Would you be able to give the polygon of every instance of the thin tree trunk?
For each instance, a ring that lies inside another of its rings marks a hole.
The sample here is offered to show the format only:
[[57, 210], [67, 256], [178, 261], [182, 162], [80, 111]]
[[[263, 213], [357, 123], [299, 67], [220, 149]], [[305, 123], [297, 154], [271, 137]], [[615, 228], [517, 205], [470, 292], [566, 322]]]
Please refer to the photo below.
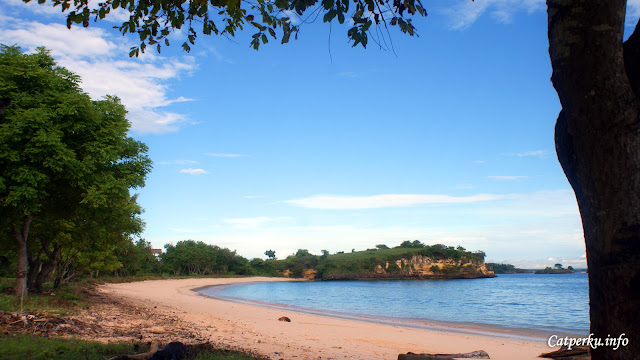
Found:
[[16, 229], [14, 233], [16, 241], [17, 251], [17, 264], [16, 279], [15, 294], [19, 297], [28, 295], [27, 279], [28, 265], [27, 238], [28, 239], [29, 228], [33, 217], [32, 215], [27, 215], [24, 219], [23, 225], [20, 230]]
[[[640, 356], [640, 228], [640, 143], [639, 100], [634, 90], [640, 84], [628, 76], [625, 67], [626, 46], [623, 54], [623, 36], [626, 0], [587, 1], [548, 0], [550, 56], [553, 70], [552, 81], [561, 102], [562, 110], [557, 121], [555, 139], [558, 158], [569, 181], [574, 190], [582, 218], [588, 264], [591, 331], [596, 338], [628, 338], [627, 346], [614, 347], [603, 344], [592, 351], [592, 359], [634, 359]], [[631, 67], [640, 66], [636, 61]]]
[[41, 270], [37, 275], [34, 284], [34, 290], [41, 291], [43, 283], [46, 279], [53, 271], [56, 267], [58, 258], [61, 252], [62, 248], [55, 244], [54, 250], [51, 254], [47, 253], [48, 258], [49, 256], [49, 261], [43, 266]]

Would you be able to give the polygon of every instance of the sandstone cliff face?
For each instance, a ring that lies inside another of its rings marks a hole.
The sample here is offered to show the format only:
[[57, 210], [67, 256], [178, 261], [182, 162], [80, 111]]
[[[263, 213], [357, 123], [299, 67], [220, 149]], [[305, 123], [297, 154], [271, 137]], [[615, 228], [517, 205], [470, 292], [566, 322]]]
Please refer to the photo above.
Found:
[[376, 265], [373, 271], [356, 274], [335, 274], [324, 277], [325, 280], [350, 279], [427, 279], [431, 278], [436, 279], [469, 278], [486, 278], [495, 277], [493, 270], [488, 269], [486, 265], [483, 261], [456, 260], [452, 259], [437, 260], [430, 257], [419, 255], [415, 255], [410, 258], [404, 258], [391, 262], [387, 262]]
[[451, 259], [439, 260], [420, 255], [414, 255], [409, 259], [403, 258], [391, 263], [387, 262], [382, 265], [377, 265], [374, 272], [382, 277], [386, 277], [389, 275], [395, 275], [399, 277], [457, 277], [482, 277], [495, 277], [494, 272], [488, 269], [484, 262], [475, 262]]

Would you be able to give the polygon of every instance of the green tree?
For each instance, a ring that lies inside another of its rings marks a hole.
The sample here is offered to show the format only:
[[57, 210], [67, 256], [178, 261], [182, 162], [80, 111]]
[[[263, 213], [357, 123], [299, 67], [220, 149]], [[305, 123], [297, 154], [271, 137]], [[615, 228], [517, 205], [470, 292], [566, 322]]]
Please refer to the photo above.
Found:
[[562, 269], [563, 267], [563, 265], [559, 263], [558, 263], [554, 265], [554, 268], [557, 269]]
[[269, 259], [274, 260], [276, 259], [276, 254], [274, 250], [268, 250], [264, 253]]
[[[562, 108], [556, 123], [555, 140], [558, 159], [575, 193], [582, 219], [589, 270], [589, 282], [591, 330], [596, 337], [606, 338], [611, 333], [630, 334], [629, 346], [615, 350], [604, 345], [592, 351], [593, 359], [631, 358], [640, 352], [640, 326], [630, 314], [640, 306], [635, 279], [640, 278], [640, 195], [640, 152], [640, 133], [637, 129], [640, 111], [640, 23], [623, 43], [627, 0], [588, 1], [547, 0], [549, 51], [553, 71], [552, 82], [558, 94]], [[200, 33], [192, 24], [198, 24], [202, 34], [232, 35], [245, 24], [256, 30], [250, 44], [255, 48], [277, 36], [276, 29], [281, 32], [281, 42], [286, 44], [293, 33], [297, 36], [299, 28], [283, 15], [290, 11], [299, 14], [321, 12], [326, 23], [335, 19], [344, 24], [347, 15], [352, 26], [346, 34], [355, 46], [368, 44], [368, 34], [388, 25], [399, 27], [401, 31], [414, 36], [415, 30], [408, 17], [416, 14], [427, 15], [419, 1], [354, 0], [352, 6], [348, 0], [301, 1], [282, 0], [249, 2], [193, 1], [184, 6], [184, 1], [161, 1], [107, 0], [92, 9], [90, 3], [67, 0], [50, 0], [65, 10], [70, 9], [67, 24], [80, 23], [87, 27], [92, 16], [102, 19], [114, 8], [127, 9], [132, 17], [119, 28], [124, 33], [137, 33], [142, 44], [133, 48], [130, 55], [136, 55], [148, 45], [159, 45], [172, 31], [188, 25], [187, 40], [182, 47], [187, 51]]]
[[73, 217], [80, 206], [103, 207], [116, 197], [129, 196], [129, 189], [143, 186], [146, 175], [151, 170], [151, 162], [146, 154], [147, 146], [127, 136], [129, 124], [125, 117], [126, 111], [117, 98], [111, 97], [93, 102], [79, 87], [80, 78], [64, 68], [58, 66], [45, 48], [39, 48], [35, 54], [23, 54], [18, 47], [0, 46], [0, 95], [11, 100], [0, 116], [0, 215], [6, 218], [14, 238], [17, 258], [16, 295], [27, 295], [28, 251], [27, 246], [32, 222], [43, 214]]
[[375, 246], [377, 247], [376, 248], [380, 250], [386, 249], [390, 249], [389, 248], [387, 245], [383, 244], [379, 244]]
[[122, 265], [122, 267], [118, 269], [116, 273], [123, 276], [131, 275], [148, 274], [157, 272], [159, 264], [158, 260], [151, 252], [151, 244], [143, 239], [139, 239], [134, 243], [132, 240], [127, 242], [115, 252], [118, 260]]

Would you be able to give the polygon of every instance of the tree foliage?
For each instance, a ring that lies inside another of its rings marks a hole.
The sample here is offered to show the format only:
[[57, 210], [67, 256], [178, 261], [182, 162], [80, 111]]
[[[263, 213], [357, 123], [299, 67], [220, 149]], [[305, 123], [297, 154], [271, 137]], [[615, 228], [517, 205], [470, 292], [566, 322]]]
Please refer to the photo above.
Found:
[[401, 32], [412, 36], [418, 35], [410, 17], [417, 14], [425, 17], [427, 13], [420, 0], [258, 0], [250, 1], [230, 0], [226, 1], [220, 0], [187, 1], [183, 0], [106, 0], [97, 4], [88, 1], [64, 0], [38, 0], [38, 2], [52, 4], [67, 12], [67, 24], [69, 28], [74, 24], [82, 24], [85, 28], [93, 21], [103, 19], [115, 10], [125, 11], [130, 17], [117, 28], [123, 34], [137, 34], [141, 44], [131, 48], [129, 56], [137, 56], [151, 45], [160, 53], [162, 45], [169, 46], [169, 36], [172, 32], [186, 28], [187, 40], [181, 45], [184, 50], [189, 51], [199, 35], [216, 35], [232, 37], [246, 28], [254, 32], [249, 43], [256, 50], [271, 39], [287, 44], [293, 35], [296, 40], [302, 24], [313, 22], [322, 15], [322, 22], [331, 22], [335, 19], [340, 24], [348, 24], [347, 36], [354, 47], [360, 45], [366, 48], [370, 38], [381, 46], [388, 40], [381, 33], [381, 27], [388, 33], [390, 27], [397, 27]]
[[[207, 244], [201, 241], [187, 240], [178, 242], [176, 245], [169, 244], [165, 245], [165, 252], [161, 257], [163, 270], [178, 275], [205, 275], [224, 274], [247, 275], [252, 274], [252, 269], [247, 259], [238, 255], [234, 251], [214, 245]], [[263, 265], [255, 263], [257, 266]]]
[[34, 284], [40, 270], [52, 271], [51, 267], [57, 270], [61, 280], [74, 273], [70, 266], [78, 270], [114, 270], [119, 264], [113, 252], [116, 247], [142, 231], [143, 224], [139, 217], [141, 209], [128, 191], [144, 185], [145, 179], [151, 168], [146, 146], [127, 135], [130, 125], [126, 118], [126, 111], [118, 98], [108, 96], [101, 100], [92, 101], [79, 86], [80, 78], [68, 70], [57, 65], [46, 49], [40, 47], [35, 54], [23, 54], [18, 46], [0, 46], [0, 94], [9, 101], [0, 116], [0, 213], [7, 225], [4, 229], [8, 234], [0, 239], [6, 241], [13, 237], [16, 245], [17, 269], [16, 293], [26, 294], [28, 271], [30, 276], [29, 283]]

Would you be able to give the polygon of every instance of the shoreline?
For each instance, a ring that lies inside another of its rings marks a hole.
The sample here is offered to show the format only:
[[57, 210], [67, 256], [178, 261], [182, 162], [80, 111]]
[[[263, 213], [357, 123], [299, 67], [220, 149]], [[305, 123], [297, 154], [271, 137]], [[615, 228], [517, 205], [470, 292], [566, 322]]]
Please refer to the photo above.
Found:
[[[585, 337], [588, 332], [582, 334], [561, 329], [555, 330], [522, 328], [470, 322], [461, 322], [426, 319], [420, 319], [389, 317], [380, 315], [353, 314], [344, 312], [307, 308], [300, 306], [278, 303], [274, 303], [229, 296], [203, 293], [203, 290], [211, 288], [219, 288], [216, 292], [228, 287], [254, 284], [262, 281], [251, 281], [253, 282], [225, 284], [202, 287], [191, 289], [200, 296], [219, 300], [268, 308], [292, 311], [303, 313], [349, 320], [427, 330], [450, 332], [464, 334], [492, 336], [510, 339], [536, 342], [547, 341], [552, 334], [561, 337]], [[305, 280], [291, 279], [290, 281], [303, 281]]]
[[[292, 309], [266, 307], [261, 304], [251, 304], [229, 301], [201, 295], [196, 291], [209, 286], [241, 284], [259, 281], [289, 281], [281, 278], [211, 278], [168, 280], [155, 280], [124, 284], [108, 284], [99, 287], [101, 291], [125, 303], [143, 306], [155, 313], [171, 314], [184, 322], [202, 329], [201, 333], [211, 342], [254, 352], [275, 359], [395, 359], [401, 353], [457, 353], [484, 350], [488, 352], [492, 359], [536, 359], [539, 354], [550, 351], [545, 338], [536, 341], [501, 336], [484, 327], [463, 326], [464, 332], [454, 332], [451, 326], [420, 328], [390, 322], [368, 321], [364, 319], [344, 318], [297, 311]], [[277, 321], [282, 315], [290, 318], [291, 322]]]

